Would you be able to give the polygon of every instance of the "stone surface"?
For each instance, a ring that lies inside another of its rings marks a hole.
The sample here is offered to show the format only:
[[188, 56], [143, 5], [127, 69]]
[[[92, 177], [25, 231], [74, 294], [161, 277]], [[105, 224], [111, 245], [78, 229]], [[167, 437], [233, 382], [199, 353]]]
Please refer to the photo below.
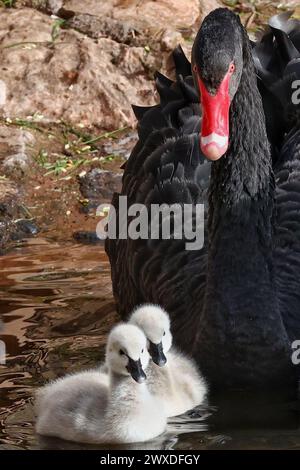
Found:
[[18, 210], [18, 192], [16, 186], [10, 181], [6, 179], [0, 179], [0, 253], [10, 237], [13, 230], [13, 221], [17, 214]]
[[0, 10], [0, 59], [1, 79], [6, 85], [6, 100], [1, 113], [10, 117], [24, 117], [39, 112], [44, 116], [44, 120], [53, 121], [60, 119], [85, 126], [95, 126], [102, 129], [112, 129], [134, 124], [135, 120], [130, 107], [130, 103], [149, 104], [153, 102], [153, 73], [156, 68], [155, 58], [141, 47], [130, 47], [107, 38], [101, 38], [97, 42], [73, 30], [63, 30], [54, 43], [51, 38], [55, 20], [35, 10], [23, 9], [19, 10]]
[[[0, 114], [10, 117], [26, 117], [37, 112], [44, 116], [44, 121], [53, 122], [62, 119], [73, 124], [110, 130], [126, 126], [133, 126], [136, 122], [130, 104], [147, 105], [155, 103], [153, 76], [155, 69], [168, 70], [167, 61], [170, 51], [186, 36], [192, 36], [201, 17], [201, 9], [205, 5], [205, 13], [219, 4], [214, 0], [207, 1], [191, 0], [88, 0], [84, 2], [77, 0], [18, 0], [17, 5], [28, 5], [35, 8], [0, 8]], [[57, 18], [50, 16], [53, 12], [67, 19], [60, 29]]]
[[0, 256], [9, 241], [14, 240], [20, 240], [37, 234], [38, 228], [34, 221], [26, 218], [27, 214], [22, 203], [22, 198], [19, 190], [16, 184], [7, 178], [0, 178]]
[[33, 220], [27, 220], [28, 214], [23, 206], [21, 184], [24, 176], [29, 172], [32, 162], [30, 153], [31, 147], [34, 143], [34, 138], [30, 132], [17, 127], [0, 125], [0, 254], [9, 240], [16, 240], [28, 237], [36, 234], [38, 230]]
[[6, 175], [21, 176], [29, 170], [29, 166], [31, 162], [30, 151], [30, 147], [34, 142], [34, 136], [29, 132], [20, 128], [11, 126], [0, 126], [0, 168]]
[[199, 1], [200, 11], [200, 15], [198, 21], [199, 24], [198, 25], [199, 27], [200, 21], [201, 21], [213, 10], [221, 6], [225, 6], [222, 4], [221, 4], [216, 0], [201, 0]]
[[16, 0], [15, 5], [19, 7], [23, 7], [25, 6], [41, 10], [42, 11], [47, 13], [54, 14], [63, 6], [63, 0]]
[[68, 26], [75, 29], [80, 32], [87, 35], [92, 38], [96, 39], [101, 38], [109, 38], [117, 42], [132, 45], [139, 45], [140, 42], [136, 36], [138, 32], [130, 22], [122, 21], [107, 17], [99, 17], [95, 15], [76, 13], [69, 18], [71, 12], [68, 10], [60, 10], [60, 16], [66, 18]]
[[102, 203], [109, 202], [111, 201], [114, 192], [119, 192], [121, 188], [122, 173], [117, 173], [110, 171], [99, 169], [97, 168], [92, 170], [82, 177], [79, 177], [80, 190], [83, 197], [89, 200], [89, 207], [96, 207]]
[[4, 81], [0, 80], [0, 108], [2, 105], [3, 107], [6, 102], [6, 85]]
[[[192, 27], [197, 20], [200, 14], [200, 7], [201, 3], [206, 3], [206, 0], [201, 1], [197, 0], [116, 0], [87, 0], [83, 2], [76, 0], [68, 0], [64, 1], [64, 8], [77, 12], [86, 13], [98, 16], [108, 16], [120, 20], [130, 21], [136, 28], [164, 29], [168, 28], [173, 29], [182, 29]], [[217, 1], [214, 1], [215, 6]]]

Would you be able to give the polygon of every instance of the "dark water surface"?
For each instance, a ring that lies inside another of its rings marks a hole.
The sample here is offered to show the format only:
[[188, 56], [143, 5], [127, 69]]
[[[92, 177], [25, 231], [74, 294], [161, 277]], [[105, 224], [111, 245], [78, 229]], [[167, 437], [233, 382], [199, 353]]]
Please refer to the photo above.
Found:
[[[6, 345], [6, 365], [0, 365], [0, 449], [36, 449], [43, 448], [76, 449], [90, 447], [52, 439], [45, 439], [37, 436], [34, 431], [33, 394], [36, 388], [51, 379], [69, 372], [95, 366], [103, 360], [105, 337], [112, 324], [117, 320], [111, 290], [109, 264], [102, 246], [86, 246], [70, 244], [55, 244], [42, 239], [35, 239], [17, 246], [0, 259], [0, 311], [3, 324], [1, 339]], [[296, 401], [279, 401], [272, 397], [255, 398], [249, 395], [242, 395], [237, 398], [223, 396], [222, 402], [203, 406], [183, 416], [173, 419], [164, 435], [151, 442], [126, 447], [146, 449], [300, 449], [300, 407]]]

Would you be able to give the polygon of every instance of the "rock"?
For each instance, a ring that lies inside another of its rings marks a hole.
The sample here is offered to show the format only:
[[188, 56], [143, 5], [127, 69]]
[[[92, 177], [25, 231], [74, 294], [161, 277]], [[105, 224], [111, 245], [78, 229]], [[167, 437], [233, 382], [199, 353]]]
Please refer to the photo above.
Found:
[[113, 193], [121, 191], [122, 177], [122, 173], [117, 173], [110, 171], [99, 169], [97, 168], [92, 170], [82, 177], [79, 177], [80, 191], [83, 197], [89, 200], [88, 208], [94, 208], [103, 203], [110, 202], [112, 198]]
[[217, 8], [218, 8], [225, 5], [221, 5], [217, 0], [203, 0], [199, 2], [200, 6], [200, 17], [197, 25], [198, 27], [200, 26], [200, 22], [212, 11]]
[[96, 232], [84, 231], [78, 231], [73, 233], [73, 237], [77, 242], [85, 244], [103, 244], [104, 242], [105, 241], [99, 238], [98, 237]]
[[[54, 42], [51, 35], [56, 21], [37, 11], [28, 9], [1, 9], [0, 14], [0, 39], [2, 46], [0, 53], [1, 79], [5, 84], [7, 99], [0, 113], [10, 117], [25, 117], [38, 112], [43, 115], [45, 120], [51, 122], [63, 119], [76, 125], [91, 126], [109, 130], [135, 124], [135, 119], [131, 109], [131, 103], [142, 104], [154, 104], [153, 92], [154, 88], [153, 77], [154, 70], [158, 67], [154, 57], [142, 47], [130, 47], [107, 38], [102, 38], [96, 41], [73, 30], [62, 30]], [[28, 43], [23, 46], [15, 44]]]
[[46, 13], [51, 14], [55, 14], [59, 11], [58, 10], [62, 8], [63, 4], [63, 0], [17, 0], [16, 2], [16, 6], [20, 7], [24, 7], [24, 6], [37, 9]]
[[53, 13], [57, 13], [57, 12], [63, 5], [63, 0], [47, 0], [47, 6], [49, 10]]
[[39, 230], [39, 229], [36, 224], [32, 220], [24, 219], [18, 219], [15, 223], [15, 229], [12, 235], [12, 240], [17, 240], [28, 237], [31, 237], [38, 234]]
[[134, 146], [138, 140], [138, 136], [136, 131], [125, 132], [121, 138], [117, 139], [111, 139], [103, 144], [103, 149], [106, 155], [112, 154], [116, 156], [122, 157], [124, 159], [128, 159], [131, 153]]
[[3, 253], [9, 242], [19, 240], [36, 235], [39, 230], [37, 226], [33, 220], [24, 219], [24, 209], [21, 203], [21, 199], [20, 194], [16, 186], [11, 181], [0, 179], [0, 255]]
[[68, 10], [71, 10], [77, 13], [86, 13], [97, 16], [111, 16], [112, 11], [115, 6], [122, 3], [118, 0], [85, 0], [84, 2], [80, 0], [65, 0], [63, 3], [63, 7]]
[[21, 176], [28, 171], [31, 162], [31, 158], [29, 152], [29, 145], [32, 145], [34, 141], [33, 135], [29, 132], [20, 128], [9, 126], [0, 126], [0, 167], [6, 175]]
[[4, 104], [6, 103], [6, 84], [1, 79], [0, 82], [0, 107], [5, 105]]
[[27, 155], [22, 153], [18, 153], [6, 158], [4, 163], [3, 164], [3, 170], [4, 168], [6, 175], [10, 175], [18, 173], [20, 175], [23, 173], [27, 172], [29, 168], [29, 163]]
[[1, 253], [5, 245], [10, 238], [13, 230], [13, 220], [16, 216], [18, 211], [18, 199], [19, 195], [16, 186], [12, 182], [6, 179], [0, 179], [0, 253]]
[[17, 5], [29, 5], [48, 13], [62, 14], [66, 19], [65, 24], [32, 8], [0, 9], [0, 77], [0, 114], [10, 117], [26, 117], [37, 112], [44, 116], [46, 122], [66, 121], [76, 125], [111, 130], [126, 126], [133, 126], [136, 122], [130, 104], [153, 105], [155, 100], [153, 73], [158, 69], [164, 72], [169, 69], [167, 61], [171, 49], [182, 41], [182, 35], [192, 36], [201, 17], [201, 9], [206, 12], [219, 4], [214, 0], [204, 1], [193, 0], [88, 0], [84, 2], [77, 0], [54, 1], [46, 0], [18, 0]]
[[76, 0], [68, 0], [63, 2], [65, 8], [78, 13], [86, 13], [98, 16], [107, 16], [122, 21], [130, 21], [138, 29], [166, 29], [166, 26], [171, 29], [184, 29], [192, 27], [200, 13], [199, 5], [207, 0], [198, 1], [200, 0], [129, 0], [86, 0], [83, 2]]
[[183, 38], [181, 34], [179, 32], [170, 30], [166, 30], [162, 35], [160, 41], [163, 50], [168, 51], [172, 51], [178, 44], [182, 44], [183, 42]]
[[2, 177], [0, 180], [0, 254], [2, 254], [8, 243], [13, 240], [18, 240], [35, 235], [38, 231], [38, 227], [33, 220], [26, 219], [26, 211], [22, 203], [22, 198], [19, 190], [16, 184], [7, 178]]
[[[86, 14], [75, 14], [68, 21], [68, 26], [75, 29], [88, 36], [95, 39], [103, 37], [108, 38], [120, 43], [135, 45], [139, 43], [136, 36], [137, 36], [138, 32], [129, 22], [120, 21], [108, 17], [98, 17], [94, 15]], [[67, 10], [59, 10], [59, 16], [69, 16], [64, 12]]]

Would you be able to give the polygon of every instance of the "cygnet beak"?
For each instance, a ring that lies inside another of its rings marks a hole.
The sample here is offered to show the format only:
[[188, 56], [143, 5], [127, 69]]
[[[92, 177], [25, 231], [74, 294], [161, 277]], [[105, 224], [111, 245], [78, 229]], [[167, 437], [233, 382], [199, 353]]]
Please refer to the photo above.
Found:
[[150, 353], [152, 359], [155, 364], [161, 367], [165, 365], [167, 361], [163, 351], [163, 347], [162, 342], [161, 342], [157, 344], [153, 343], [149, 340], [149, 355]]
[[143, 383], [146, 379], [146, 375], [142, 367], [141, 360], [135, 361], [129, 357], [128, 358], [128, 363], [126, 367], [127, 370], [135, 381], [138, 383]]

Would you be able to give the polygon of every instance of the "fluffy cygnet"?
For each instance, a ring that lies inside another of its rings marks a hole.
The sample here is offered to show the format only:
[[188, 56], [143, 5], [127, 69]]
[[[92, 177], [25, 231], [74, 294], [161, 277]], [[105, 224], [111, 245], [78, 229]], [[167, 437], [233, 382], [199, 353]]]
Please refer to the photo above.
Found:
[[149, 365], [147, 369], [147, 381], [150, 391], [163, 402], [164, 408], [168, 417], [179, 415], [189, 410], [202, 403], [207, 393], [207, 385], [193, 361], [172, 347], [172, 337], [170, 329], [170, 320], [168, 314], [159, 305], [145, 304], [134, 310], [128, 322], [137, 326], [144, 332], [148, 342], [148, 349], [153, 361]]
[[111, 332], [108, 338], [106, 350], [106, 362], [108, 369], [108, 374], [102, 373], [97, 369], [65, 376], [41, 388], [37, 394], [37, 418], [36, 429], [39, 434], [58, 437], [66, 440], [89, 443], [115, 442], [126, 443], [147, 441], [163, 433], [166, 425], [166, 417], [158, 401], [149, 391], [144, 370], [148, 367], [149, 357], [145, 335], [137, 326], [130, 324], [118, 324]]

